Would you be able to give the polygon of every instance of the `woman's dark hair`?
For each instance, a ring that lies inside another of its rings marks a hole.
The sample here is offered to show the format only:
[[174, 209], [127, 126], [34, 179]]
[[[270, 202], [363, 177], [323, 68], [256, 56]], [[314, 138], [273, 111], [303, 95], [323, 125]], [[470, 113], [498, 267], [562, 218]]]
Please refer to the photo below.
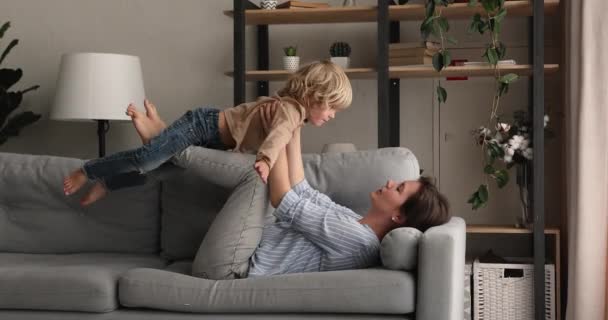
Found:
[[428, 177], [420, 177], [418, 181], [421, 183], [420, 189], [414, 194], [401, 206], [400, 211], [406, 218], [406, 226], [415, 228], [425, 232], [428, 228], [446, 223], [450, 219], [449, 206], [447, 198], [439, 192], [433, 181]]

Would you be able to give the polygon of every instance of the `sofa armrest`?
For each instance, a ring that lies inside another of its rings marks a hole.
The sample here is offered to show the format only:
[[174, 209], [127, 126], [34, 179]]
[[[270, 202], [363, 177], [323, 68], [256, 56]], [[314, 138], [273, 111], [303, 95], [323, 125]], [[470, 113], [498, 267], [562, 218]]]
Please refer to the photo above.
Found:
[[466, 227], [464, 220], [458, 217], [453, 217], [448, 223], [428, 229], [424, 234], [419, 245], [418, 279], [417, 290], [416, 320], [434, 320], [438, 319], [447, 320], [463, 319], [464, 266], [465, 260]]

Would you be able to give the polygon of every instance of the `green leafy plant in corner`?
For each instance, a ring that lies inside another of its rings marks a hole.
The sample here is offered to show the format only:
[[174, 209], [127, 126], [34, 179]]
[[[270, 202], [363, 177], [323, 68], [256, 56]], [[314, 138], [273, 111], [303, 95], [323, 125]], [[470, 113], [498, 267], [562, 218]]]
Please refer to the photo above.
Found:
[[501, 97], [508, 92], [509, 85], [517, 80], [519, 76], [512, 73], [501, 75], [499, 61], [506, 56], [506, 47], [499, 39], [502, 23], [507, 13], [503, 0], [469, 0], [469, 6], [475, 6], [480, 5], [483, 9], [483, 14], [475, 13], [468, 28], [469, 33], [489, 34], [491, 39], [487, 45], [482, 56], [494, 68], [495, 90], [487, 127], [482, 126], [473, 133], [477, 143], [481, 146], [484, 170], [486, 182], [480, 185], [476, 191], [471, 195], [468, 201], [472, 206], [473, 211], [486, 205], [489, 198], [489, 178], [496, 181], [498, 188], [503, 188], [509, 181], [509, 164], [506, 169], [496, 167], [495, 163], [497, 159], [509, 163], [513, 154], [505, 154], [505, 152], [513, 152], [505, 144], [501, 144], [501, 139], [496, 137], [490, 128], [496, 128], [496, 134], [504, 136], [509, 130], [509, 124], [499, 122], [499, 109]]
[[[449, 42], [453, 44], [457, 43], [456, 39], [446, 33], [448, 33], [450, 29], [449, 21], [442, 15], [442, 7], [447, 7], [454, 0], [427, 0], [425, 6], [425, 18], [420, 26], [421, 36], [426, 41], [432, 37], [440, 44], [440, 49], [433, 56], [432, 61], [434, 69], [439, 72], [451, 64], [451, 53], [447, 48], [445, 42]], [[444, 87], [441, 86], [441, 82], [439, 79], [437, 89], [437, 97], [439, 104], [447, 102], [447, 92]]]
[[[0, 145], [4, 144], [10, 137], [18, 136], [21, 129], [39, 120], [41, 116], [30, 111], [20, 113], [10, 116], [20, 105], [25, 93], [38, 89], [38, 85], [33, 86], [21, 91], [9, 91], [9, 89], [19, 81], [23, 74], [22, 69], [14, 69], [2, 68], [0, 71]], [[13, 39], [5, 49], [0, 57], [0, 65], [13, 48], [18, 44], [18, 39]], [[0, 29], [0, 40], [3, 38], [5, 33], [10, 27], [10, 22], [5, 22]]]

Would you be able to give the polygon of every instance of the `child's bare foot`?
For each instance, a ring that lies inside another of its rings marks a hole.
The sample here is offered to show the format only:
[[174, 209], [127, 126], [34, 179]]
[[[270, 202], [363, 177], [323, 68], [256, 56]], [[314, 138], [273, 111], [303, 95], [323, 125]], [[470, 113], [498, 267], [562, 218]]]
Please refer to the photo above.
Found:
[[107, 190], [105, 188], [100, 182], [96, 182], [89, 191], [86, 196], [85, 196], [81, 199], [80, 204], [83, 206], [87, 206], [97, 201], [102, 198], [107, 194]]
[[143, 144], [149, 143], [149, 140], [156, 136], [165, 128], [166, 128], [166, 124], [160, 118], [158, 114], [155, 106], [147, 100], [145, 100], [144, 105], [146, 109], [146, 113], [145, 115], [141, 112], [137, 110], [133, 104], [130, 104], [127, 109], [127, 115], [131, 117], [133, 125], [135, 126], [137, 132], [141, 139]]
[[82, 170], [83, 169], [78, 169], [70, 174], [68, 177], [64, 178], [63, 184], [64, 194], [66, 195], [70, 195], [76, 192], [84, 185], [85, 185], [88, 179]]
[[144, 101], [144, 106], [146, 110], [146, 115], [152, 122], [156, 127], [161, 129], [157, 134], [163, 129], [166, 128], [166, 125], [159, 116], [155, 105], [148, 100], [146, 98]]

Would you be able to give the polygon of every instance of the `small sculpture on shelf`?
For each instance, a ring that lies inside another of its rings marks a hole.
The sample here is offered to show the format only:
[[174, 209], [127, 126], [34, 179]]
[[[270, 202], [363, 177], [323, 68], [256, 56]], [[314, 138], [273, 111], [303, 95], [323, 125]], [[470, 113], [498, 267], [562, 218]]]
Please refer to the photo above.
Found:
[[260, 2], [260, 6], [262, 9], [269, 10], [273, 10], [277, 8], [278, 1], [276, 0], [263, 0]]
[[285, 54], [283, 58], [284, 69], [290, 72], [294, 72], [298, 70], [299, 66], [300, 58], [297, 54], [297, 46], [288, 46], [283, 49]]
[[340, 66], [345, 69], [349, 68], [351, 48], [349, 44], [345, 42], [334, 42], [329, 49], [331, 58], [330, 57], [331, 62]]

